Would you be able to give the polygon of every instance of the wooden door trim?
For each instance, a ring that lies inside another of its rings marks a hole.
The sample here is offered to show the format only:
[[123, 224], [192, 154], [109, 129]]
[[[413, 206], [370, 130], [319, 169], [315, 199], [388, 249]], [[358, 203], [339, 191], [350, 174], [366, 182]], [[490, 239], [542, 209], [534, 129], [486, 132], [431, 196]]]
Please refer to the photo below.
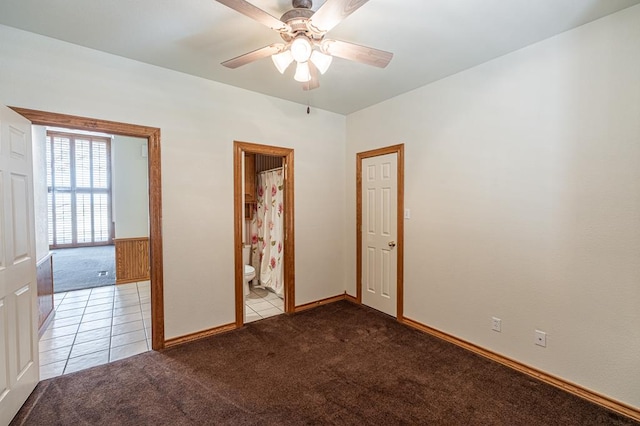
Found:
[[356, 299], [357, 303], [362, 303], [362, 161], [367, 158], [396, 153], [397, 157], [397, 242], [396, 248], [397, 252], [397, 305], [396, 316], [399, 321], [403, 320], [403, 303], [404, 251], [404, 143], [386, 147], [358, 153], [356, 155], [356, 271]]
[[160, 129], [157, 128], [90, 118], [14, 107], [9, 107], [29, 120], [36, 125], [51, 126], [90, 131], [95, 131], [118, 135], [144, 138], [148, 139], [148, 164], [149, 198], [150, 246], [151, 298], [152, 342], [152, 350], [158, 350], [163, 349], [165, 345], [163, 289], [163, 271], [162, 212], [161, 173], [161, 152]]
[[285, 313], [295, 313], [295, 240], [294, 217], [294, 149], [237, 141], [234, 141], [234, 254], [235, 276], [235, 311], [236, 327], [243, 326], [244, 298], [243, 281], [244, 273], [242, 253], [242, 230], [244, 219], [244, 213], [242, 183], [244, 179], [242, 172], [242, 160], [244, 152], [272, 156], [284, 157], [285, 174], [284, 191], [284, 230], [285, 234], [284, 247], [284, 275]]

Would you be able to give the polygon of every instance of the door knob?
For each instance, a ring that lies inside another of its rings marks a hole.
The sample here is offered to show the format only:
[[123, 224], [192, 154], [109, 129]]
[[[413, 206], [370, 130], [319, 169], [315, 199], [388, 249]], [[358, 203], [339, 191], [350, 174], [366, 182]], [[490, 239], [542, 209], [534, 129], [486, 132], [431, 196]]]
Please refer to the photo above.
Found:
[[388, 244], [388, 246], [392, 248], [396, 246], [396, 243], [394, 241], [390, 241]]

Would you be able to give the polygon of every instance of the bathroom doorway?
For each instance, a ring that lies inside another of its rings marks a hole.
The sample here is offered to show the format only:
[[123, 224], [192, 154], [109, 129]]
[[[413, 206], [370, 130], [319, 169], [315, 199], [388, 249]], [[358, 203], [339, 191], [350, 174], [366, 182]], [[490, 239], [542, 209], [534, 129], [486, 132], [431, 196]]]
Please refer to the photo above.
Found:
[[[275, 252], [282, 252], [280, 263], [282, 282], [278, 279], [265, 286], [261, 285], [248, 295], [260, 303], [277, 302], [277, 296], [270, 296], [277, 293], [284, 298], [283, 311], [290, 314], [295, 310], [294, 257], [294, 178], [293, 149], [234, 141], [234, 224], [235, 298], [236, 326], [241, 327], [245, 322], [245, 260], [242, 252], [246, 244], [252, 245], [255, 257], [258, 239], [252, 243], [250, 234], [247, 230], [249, 223], [258, 221], [254, 215], [264, 213], [257, 208], [258, 194], [254, 198], [251, 187], [256, 180], [258, 172], [277, 175], [278, 183], [269, 183], [269, 188], [274, 188], [274, 197], [281, 196], [282, 200], [274, 198], [269, 203], [276, 215], [282, 216], [282, 227], [278, 239], [267, 242], [261, 238], [259, 242], [274, 248]], [[258, 270], [254, 279], [261, 284], [267, 284], [264, 275]], [[259, 219], [261, 225], [268, 226], [266, 221]], [[264, 282], [259, 282], [261, 274]], [[262, 191], [259, 186], [255, 191]], [[256, 158], [259, 163], [256, 168]], [[276, 264], [272, 263], [267, 269]], [[278, 262], [275, 258], [271, 262]]]

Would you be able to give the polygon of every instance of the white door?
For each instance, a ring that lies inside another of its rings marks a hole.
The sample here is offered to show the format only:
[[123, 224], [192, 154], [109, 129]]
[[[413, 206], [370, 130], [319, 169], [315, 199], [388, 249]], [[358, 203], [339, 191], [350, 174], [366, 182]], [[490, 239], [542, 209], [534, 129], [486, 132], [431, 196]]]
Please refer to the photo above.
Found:
[[362, 303], [375, 309], [395, 317], [397, 312], [397, 253], [395, 249], [397, 234], [397, 154], [393, 153], [362, 159], [362, 166], [362, 273]]
[[33, 181], [31, 134], [31, 123], [23, 117], [4, 106], [0, 106], [0, 221], [0, 424], [8, 424], [26, 400], [35, 387], [39, 379], [38, 336], [37, 330], [38, 320], [34, 230]]

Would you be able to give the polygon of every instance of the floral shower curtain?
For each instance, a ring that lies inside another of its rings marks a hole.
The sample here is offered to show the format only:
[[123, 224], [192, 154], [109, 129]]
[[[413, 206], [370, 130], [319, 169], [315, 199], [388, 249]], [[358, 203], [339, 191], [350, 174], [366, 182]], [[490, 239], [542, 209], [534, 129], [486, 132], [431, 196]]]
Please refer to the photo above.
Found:
[[284, 220], [283, 196], [284, 184], [282, 167], [271, 171], [262, 172], [258, 174], [257, 199], [257, 204], [251, 224], [251, 237], [252, 253], [251, 262], [256, 270], [256, 276], [259, 280], [260, 285], [273, 289], [277, 295], [282, 296], [284, 292], [283, 281], [283, 265], [284, 243], [283, 238]]

